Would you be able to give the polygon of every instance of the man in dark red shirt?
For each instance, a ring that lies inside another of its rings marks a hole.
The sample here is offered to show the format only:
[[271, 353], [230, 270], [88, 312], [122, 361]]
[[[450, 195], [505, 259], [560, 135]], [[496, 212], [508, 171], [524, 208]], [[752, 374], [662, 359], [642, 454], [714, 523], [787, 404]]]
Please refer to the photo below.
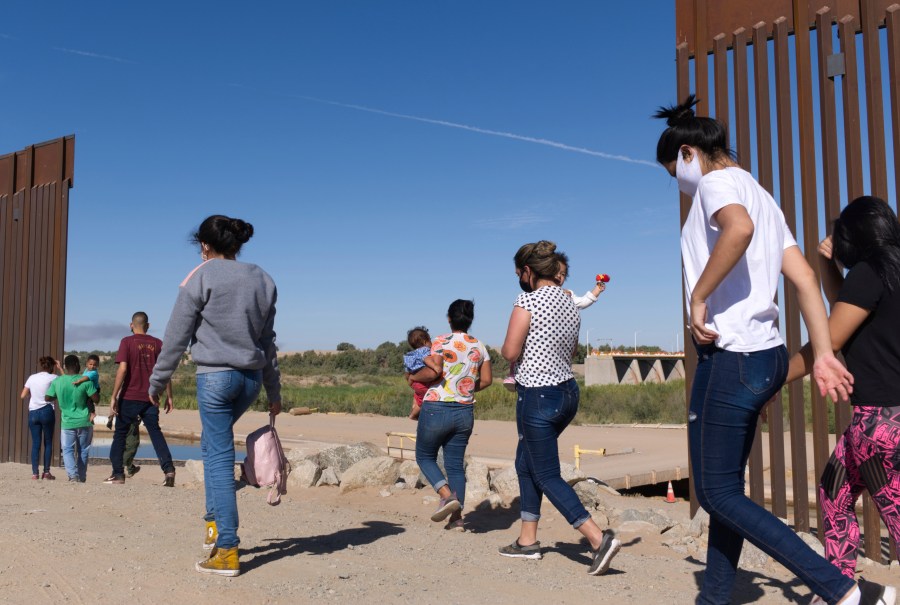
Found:
[[[123, 456], [128, 428], [140, 417], [146, 428], [165, 476], [165, 486], [174, 488], [175, 470], [170, 451], [159, 425], [159, 407], [151, 402], [149, 395], [149, 380], [158, 356], [162, 348], [162, 341], [147, 334], [149, 323], [147, 313], [138, 312], [133, 315], [130, 326], [133, 334], [121, 340], [115, 362], [118, 366], [110, 404], [110, 413], [117, 415], [116, 427], [110, 451], [110, 460], [112, 464], [112, 474], [105, 482], [111, 484], [123, 484], [125, 480]], [[172, 408], [171, 383], [167, 388], [165, 410], [168, 414]]]

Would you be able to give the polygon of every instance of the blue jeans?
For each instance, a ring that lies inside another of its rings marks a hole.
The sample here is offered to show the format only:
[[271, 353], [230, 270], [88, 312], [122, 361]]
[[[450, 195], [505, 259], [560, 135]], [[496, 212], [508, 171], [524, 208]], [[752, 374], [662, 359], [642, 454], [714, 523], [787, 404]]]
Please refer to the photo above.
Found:
[[110, 459], [112, 466], [112, 475], [117, 476], [124, 476], [124, 454], [129, 431], [133, 424], [143, 421], [148, 433], [163, 472], [168, 473], [175, 471], [171, 454], [164, 436], [159, 425], [159, 408], [148, 401], [144, 401], [121, 399], [118, 405], [119, 409], [116, 421], [113, 442], [110, 447]]
[[237, 547], [240, 541], [237, 534], [239, 522], [234, 478], [235, 454], [233, 425], [257, 398], [261, 388], [262, 370], [231, 370], [197, 374], [197, 398], [202, 427], [201, 440], [201, 449], [204, 466], [204, 475], [206, 508], [205, 521], [216, 521], [218, 536], [216, 546], [223, 549]]
[[53, 405], [46, 405], [36, 410], [30, 410], [28, 419], [32, 440], [31, 460], [33, 475], [39, 474], [39, 457], [42, 440], [44, 449], [43, 466], [45, 473], [50, 471], [52, 451], [53, 433], [55, 426], [55, 413]]
[[[61, 447], [64, 465], [69, 480], [86, 482], [86, 471], [93, 434], [93, 425], [74, 429], [61, 429]], [[78, 451], [74, 451], [77, 445]]]
[[[445, 485], [454, 493], [462, 506], [465, 502], [466, 482], [464, 462], [465, 451], [474, 426], [474, 405], [455, 402], [447, 402], [425, 401], [418, 420], [416, 439], [416, 461], [426, 478], [436, 491]], [[443, 448], [446, 478], [437, 463], [437, 456], [439, 448]]]
[[526, 521], [539, 521], [542, 496], [546, 496], [575, 529], [591, 518], [572, 487], [561, 476], [558, 446], [558, 438], [574, 418], [578, 410], [579, 390], [575, 380], [571, 379], [557, 385], [530, 388], [517, 385], [516, 421], [519, 438], [516, 454], [515, 465], [519, 483], [521, 520]]
[[688, 431], [692, 478], [699, 503], [710, 515], [706, 573], [697, 603], [710, 604], [729, 604], [744, 538], [748, 540], [793, 573], [828, 603], [837, 603], [855, 584], [809, 547], [785, 524], [745, 495], [745, 471], [760, 411], [766, 402], [781, 388], [787, 373], [787, 353], [784, 346], [748, 353], [728, 352], [711, 345], [697, 345], [698, 363], [690, 399]]

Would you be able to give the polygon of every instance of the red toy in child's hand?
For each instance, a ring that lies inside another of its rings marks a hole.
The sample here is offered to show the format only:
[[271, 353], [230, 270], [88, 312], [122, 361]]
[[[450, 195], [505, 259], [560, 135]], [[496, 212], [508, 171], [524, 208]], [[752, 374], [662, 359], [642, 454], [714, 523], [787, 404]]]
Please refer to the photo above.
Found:
[[610, 277], [608, 274], [602, 273], [596, 275], [596, 281], [598, 282], [602, 282], [606, 283], [610, 281]]

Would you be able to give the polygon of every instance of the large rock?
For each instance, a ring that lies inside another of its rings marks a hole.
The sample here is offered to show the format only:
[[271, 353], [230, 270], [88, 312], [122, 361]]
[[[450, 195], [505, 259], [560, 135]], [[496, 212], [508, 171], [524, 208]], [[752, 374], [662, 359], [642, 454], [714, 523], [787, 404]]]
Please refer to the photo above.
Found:
[[465, 497], [466, 501], [470, 506], [475, 505], [490, 496], [490, 471], [486, 464], [473, 459], [467, 456], [465, 469], [466, 483], [466, 493]]
[[367, 486], [386, 486], [395, 484], [399, 476], [400, 463], [391, 456], [381, 456], [376, 458], [366, 458], [354, 464], [343, 472], [341, 478], [340, 489], [341, 493]]
[[506, 467], [506, 468], [494, 471], [490, 473], [491, 489], [494, 491], [507, 503], [520, 496], [518, 478], [514, 467]]
[[560, 463], [561, 477], [571, 486], [573, 486], [587, 478], [585, 474], [582, 471], [571, 464], [562, 462]]
[[328, 467], [322, 470], [319, 478], [316, 483], [316, 487], [323, 486], [336, 486], [340, 484], [340, 481], [335, 471], [332, 467]]
[[824, 556], [824, 546], [816, 537], [809, 533], [805, 532], [796, 532], [799, 537], [818, 554], [821, 556]]
[[333, 470], [339, 481], [342, 477], [342, 474], [353, 465], [364, 459], [384, 456], [384, 452], [379, 447], [372, 443], [367, 442], [357, 443], [358, 444], [339, 446], [326, 449], [318, 453], [312, 458], [320, 468], [325, 469], [329, 467]]
[[204, 463], [200, 460], [187, 460], [184, 467], [186, 474], [193, 480], [202, 484], [204, 483]]
[[688, 534], [694, 538], [698, 538], [708, 532], [709, 524], [709, 514], [703, 509], [698, 509], [697, 512], [691, 521]]
[[739, 567], [744, 568], [760, 568], [764, 567], [768, 564], [770, 557], [747, 540], [745, 540], [743, 546], [739, 562]]
[[581, 481], [574, 484], [573, 488], [582, 503], [588, 511], [599, 510], [606, 510], [600, 495], [600, 487], [596, 484], [589, 481]]
[[290, 487], [307, 488], [315, 486], [321, 475], [321, 470], [313, 460], [308, 459], [304, 459], [296, 463], [292, 463], [292, 469], [287, 480], [287, 485]]
[[[285, 456], [290, 463], [292, 468], [296, 468], [302, 464], [306, 459], [315, 462], [316, 454], [310, 455], [298, 448], [285, 450]], [[323, 467], [316, 466], [319, 470]]]
[[398, 471], [399, 478], [406, 484], [408, 488], [417, 488], [423, 485], [420, 481], [420, 470], [418, 465], [412, 460], [405, 460], [400, 463]]
[[665, 515], [657, 511], [651, 510], [627, 509], [621, 512], [619, 516], [619, 522], [624, 523], [633, 521], [650, 523], [658, 529], [660, 533], [665, 531], [674, 526], [675, 522]]

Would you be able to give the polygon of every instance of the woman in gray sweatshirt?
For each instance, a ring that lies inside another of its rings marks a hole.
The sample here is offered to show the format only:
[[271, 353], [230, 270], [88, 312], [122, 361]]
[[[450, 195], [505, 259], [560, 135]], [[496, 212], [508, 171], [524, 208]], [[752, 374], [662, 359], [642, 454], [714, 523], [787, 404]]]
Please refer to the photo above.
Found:
[[209, 558], [196, 564], [197, 571], [228, 576], [239, 575], [238, 544], [238, 516], [234, 480], [235, 455], [233, 425], [257, 398], [261, 387], [265, 387], [272, 415], [281, 412], [280, 376], [277, 364], [274, 327], [276, 288], [270, 276], [257, 265], [235, 261], [242, 246], [254, 234], [252, 225], [242, 220], [215, 214], [204, 220], [193, 238], [200, 247], [203, 263], [193, 270], [183, 281], [165, 333], [164, 344], [150, 379], [150, 395], [155, 404], [189, 345], [197, 370], [197, 398], [202, 426], [201, 444], [206, 498], [206, 539], [203, 547], [213, 550]]

